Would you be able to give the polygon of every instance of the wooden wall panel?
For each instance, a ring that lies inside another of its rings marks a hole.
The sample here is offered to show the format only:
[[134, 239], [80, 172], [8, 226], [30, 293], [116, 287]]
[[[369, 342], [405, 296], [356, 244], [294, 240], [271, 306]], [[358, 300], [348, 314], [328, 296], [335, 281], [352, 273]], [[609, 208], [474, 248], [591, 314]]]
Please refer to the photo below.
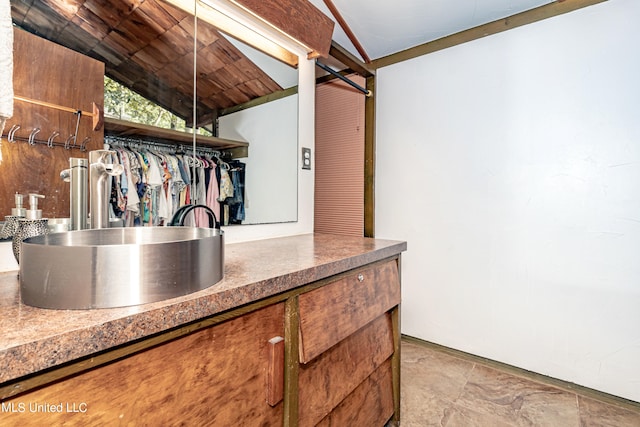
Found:
[[[46, 141], [53, 132], [61, 133], [54, 141], [62, 144], [70, 135], [75, 134], [77, 114], [16, 100], [14, 104], [14, 117], [8, 121], [2, 136], [2, 162], [0, 166], [0, 219], [9, 214], [14, 202], [14, 192], [43, 194], [47, 197], [40, 203], [45, 217], [69, 217], [69, 184], [62, 181], [59, 176], [60, 171], [69, 167], [69, 157], [88, 157], [88, 153], [75, 149], [68, 150], [63, 147], [50, 148], [45, 145], [30, 145], [25, 142], [8, 143], [6, 136], [13, 124], [21, 125], [15, 136], [27, 138], [34, 128], [42, 129], [35, 138]], [[102, 106], [104, 98], [104, 65], [100, 62], [16, 28], [14, 34], [14, 91], [15, 95], [92, 113], [92, 102]], [[86, 150], [101, 149], [103, 142], [103, 130], [93, 131], [93, 119], [89, 116], [82, 116], [80, 122], [77, 139], [78, 145], [86, 137], [91, 137]]]
[[[315, 231], [327, 233], [358, 236], [364, 236], [364, 141], [365, 127], [364, 117], [365, 97], [357, 90], [338, 80], [333, 80], [317, 87], [316, 96], [315, 184]], [[352, 74], [349, 78], [363, 87], [366, 79]]]

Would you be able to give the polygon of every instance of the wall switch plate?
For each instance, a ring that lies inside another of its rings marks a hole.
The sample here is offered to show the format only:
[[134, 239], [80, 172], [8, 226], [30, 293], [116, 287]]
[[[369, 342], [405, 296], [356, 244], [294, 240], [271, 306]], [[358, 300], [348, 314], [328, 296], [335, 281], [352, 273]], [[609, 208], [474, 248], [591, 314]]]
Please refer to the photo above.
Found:
[[302, 147], [302, 169], [309, 170], [311, 169], [311, 150], [310, 148]]

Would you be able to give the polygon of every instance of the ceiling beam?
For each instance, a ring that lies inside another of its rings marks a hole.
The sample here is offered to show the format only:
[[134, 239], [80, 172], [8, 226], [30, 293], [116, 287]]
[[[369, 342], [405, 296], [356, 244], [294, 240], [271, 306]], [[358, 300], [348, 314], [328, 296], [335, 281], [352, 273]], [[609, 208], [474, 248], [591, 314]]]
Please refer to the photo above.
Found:
[[358, 74], [366, 78], [374, 76], [375, 72], [372, 67], [364, 63], [358, 58], [349, 52], [333, 40], [329, 51], [329, 55], [339, 61]]
[[381, 58], [372, 61], [371, 65], [376, 69], [414, 58], [478, 39], [539, 21], [603, 2], [608, 0], [557, 0], [557, 1], [523, 12], [445, 37]]
[[348, 25], [336, 7], [331, 0], [324, 0], [325, 5], [327, 6], [329, 10], [345, 33], [353, 45], [366, 63], [370, 63], [371, 60], [357, 38]]

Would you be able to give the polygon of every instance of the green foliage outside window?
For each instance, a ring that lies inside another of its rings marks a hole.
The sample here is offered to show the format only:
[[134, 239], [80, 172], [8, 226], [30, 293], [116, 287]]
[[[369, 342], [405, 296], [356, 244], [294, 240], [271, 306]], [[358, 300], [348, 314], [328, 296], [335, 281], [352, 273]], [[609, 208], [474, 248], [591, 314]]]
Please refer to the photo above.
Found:
[[[187, 131], [185, 121], [126, 87], [105, 76], [104, 81], [104, 108], [105, 116], [122, 120], [164, 128], [182, 131]], [[199, 128], [198, 134], [211, 135], [206, 129]]]

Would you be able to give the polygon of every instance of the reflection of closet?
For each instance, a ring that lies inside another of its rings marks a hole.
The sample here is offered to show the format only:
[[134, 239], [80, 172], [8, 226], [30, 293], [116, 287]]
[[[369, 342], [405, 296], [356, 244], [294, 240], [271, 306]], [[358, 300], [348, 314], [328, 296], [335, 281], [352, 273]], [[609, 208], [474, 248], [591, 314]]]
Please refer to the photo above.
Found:
[[[106, 136], [131, 139], [140, 142], [159, 142], [186, 152], [193, 143], [193, 134], [102, 117], [101, 109], [104, 102], [104, 63], [19, 29], [14, 29], [14, 116], [6, 124], [1, 143], [2, 159], [0, 166], [0, 219], [11, 211], [14, 201], [13, 193], [38, 193], [46, 196], [42, 204], [43, 216], [52, 218], [69, 217], [69, 184], [59, 178], [60, 171], [69, 168], [69, 157], [88, 158], [88, 151], [102, 149]], [[222, 151], [233, 158], [247, 157], [249, 143], [196, 135], [196, 146]]]
[[[196, 158], [193, 152], [194, 134], [113, 119], [105, 118], [105, 143], [118, 153], [116, 159], [130, 175], [113, 178], [112, 191], [112, 215], [123, 219], [126, 226], [151, 226], [166, 225], [178, 208], [187, 204], [205, 205], [211, 208], [222, 225], [241, 224], [245, 218], [245, 198], [244, 185], [246, 164], [233, 159], [237, 157], [247, 157], [249, 144], [245, 142], [195, 134]], [[207, 226], [208, 219], [204, 211], [196, 210], [193, 215], [196, 226]], [[125, 194], [131, 190], [128, 181], [138, 181], [138, 194]]]
[[[100, 62], [19, 29], [14, 29], [14, 93], [17, 98], [14, 102], [14, 114], [5, 127], [1, 142], [2, 160], [0, 167], [0, 215], [5, 215], [12, 210], [14, 192], [44, 194], [47, 198], [42, 202], [43, 215], [47, 217], [69, 217], [69, 184], [62, 181], [59, 176], [60, 171], [69, 167], [68, 157], [87, 157], [87, 153], [80, 150], [79, 145], [85, 142], [87, 151], [102, 147], [103, 137], [103, 128], [95, 129], [94, 118], [89, 115], [94, 113], [93, 105], [101, 106], [103, 102], [104, 84], [104, 65]], [[8, 142], [7, 133], [14, 128], [14, 143]], [[41, 129], [32, 138], [33, 145], [26, 142], [36, 129]], [[68, 139], [70, 144], [68, 150], [63, 147]], [[78, 118], [77, 110], [86, 112]], [[54, 146], [46, 145], [50, 138]], [[70, 145], [75, 141], [75, 149]], [[69, 141], [71, 135], [77, 136]]]
[[[122, 166], [123, 174], [112, 177], [110, 206], [112, 217], [122, 218], [125, 226], [160, 226], [169, 224], [179, 208], [189, 204], [208, 206], [214, 213], [216, 218], [222, 225], [241, 224], [245, 218], [244, 202], [245, 164], [237, 160], [226, 160], [231, 157], [226, 153], [201, 147], [196, 147], [195, 155], [191, 146], [188, 150], [183, 147], [160, 142], [143, 141], [107, 135], [104, 143], [115, 153], [109, 161]], [[211, 226], [205, 210], [196, 210], [188, 223], [201, 227]]]

